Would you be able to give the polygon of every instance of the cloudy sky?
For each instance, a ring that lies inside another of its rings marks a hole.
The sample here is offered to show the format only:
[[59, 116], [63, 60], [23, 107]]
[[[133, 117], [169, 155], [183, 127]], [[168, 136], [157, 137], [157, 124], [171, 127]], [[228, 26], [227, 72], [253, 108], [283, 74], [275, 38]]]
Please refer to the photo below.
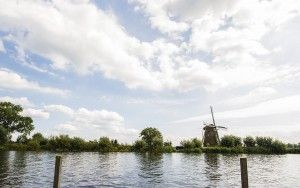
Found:
[[163, 133], [165, 138], [175, 143], [184, 138], [201, 137], [203, 122], [210, 122], [209, 106], [214, 105], [217, 124], [228, 127], [227, 131], [221, 131], [220, 134], [253, 135], [268, 135], [290, 142], [300, 142], [300, 37], [300, 0], [171, 0], [110, 0], [36, 1], [0, 0], [0, 100], [13, 102], [24, 107], [24, 114], [33, 117], [35, 124], [35, 132], [41, 132], [46, 135], [66, 134], [91, 139], [108, 136], [130, 143], [137, 138], [139, 131], [148, 126], [158, 127]]

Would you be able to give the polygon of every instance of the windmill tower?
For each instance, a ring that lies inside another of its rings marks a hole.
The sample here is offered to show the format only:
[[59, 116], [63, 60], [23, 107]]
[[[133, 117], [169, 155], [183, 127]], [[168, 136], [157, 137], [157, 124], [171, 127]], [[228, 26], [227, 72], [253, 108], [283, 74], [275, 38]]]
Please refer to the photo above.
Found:
[[210, 106], [211, 114], [213, 122], [213, 124], [204, 124], [203, 131], [204, 129], [203, 142], [204, 147], [207, 147], [218, 146], [220, 143], [218, 132], [218, 129], [227, 129], [226, 127], [220, 126], [216, 126], [214, 117], [213, 110], [212, 106]]

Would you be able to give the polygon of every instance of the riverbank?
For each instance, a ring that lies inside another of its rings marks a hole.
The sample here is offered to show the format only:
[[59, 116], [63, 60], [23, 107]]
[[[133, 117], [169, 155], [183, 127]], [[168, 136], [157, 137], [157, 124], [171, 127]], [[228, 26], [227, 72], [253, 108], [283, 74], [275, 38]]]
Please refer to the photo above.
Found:
[[[278, 152], [273, 151], [267, 148], [261, 147], [232, 147], [234, 148], [226, 147], [203, 147], [187, 149], [185, 148], [180, 149], [176, 149], [176, 147], [167, 147], [162, 151], [157, 153], [208, 153], [231, 154], [300, 154], [300, 148], [286, 148], [284, 151]], [[16, 143], [10, 143], [12, 144], [7, 144], [0, 146], [0, 151], [41, 151], [64, 152], [100, 152], [104, 153], [115, 152], [128, 152], [145, 153], [148, 151], [135, 151], [132, 145], [123, 145], [113, 149], [109, 150], [105, 150], [97, 148], [83, 149], [75, 149], [47, 148], [47, 146], [36, 148], [38, 147], [33, 147], [29, 145], [22, 144]]]

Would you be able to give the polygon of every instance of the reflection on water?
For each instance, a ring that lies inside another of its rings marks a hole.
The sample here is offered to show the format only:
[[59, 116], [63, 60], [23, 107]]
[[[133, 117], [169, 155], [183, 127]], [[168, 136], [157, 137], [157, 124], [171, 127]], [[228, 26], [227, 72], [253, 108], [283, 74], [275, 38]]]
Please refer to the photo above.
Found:
[[0, 152], [0, 165], [1, 163], [0, 168], [0, 186], [3, 185], [9, 184], [7, 182], [7, 181], [9, 174], [9, 152]]
[[142, 154], [136, 154], [138, 165], [139, 170], [138, 175], [140, 177], [138, 181], [139, 181], [140, 186], [155, 185], [159, 184], [163, 182], [163, 160], [162, 162], [163, 155], [161, 154], [153, 154], [146, 153]]
[[[185, 154], [179, 153], [155, 155], [146, 154], [124, 153], [113, 153], [103, 154], [95, 152], [81, 152], [77, 153], [62, 153], [63, 160], [62, 173], [62, 187], [240, 187], [240, 176], [239, 161], [240, 155], [202, 154]], [[0, 152], [0, 187], [23, 187], [27, 188], [42, 187], [52, 187], [55, 153], [47, 152]], [[248, 161], [249, 183], [251, 187], [300, 187], [300, 155], [248, 155]]]
[[205, 167], [205, 174], [209, 181], [213, 183], [211, 186], [215, 187], [220, 179], [221, 178], [221, 174], [219, 169], [220, 161], [220, 154], [206, 154], [204, 155]]

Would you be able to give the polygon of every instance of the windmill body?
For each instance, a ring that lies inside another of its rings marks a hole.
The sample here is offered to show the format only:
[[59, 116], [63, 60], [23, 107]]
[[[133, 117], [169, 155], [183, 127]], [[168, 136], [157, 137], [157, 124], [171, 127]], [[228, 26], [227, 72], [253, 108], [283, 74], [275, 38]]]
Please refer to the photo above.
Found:
[[208, 125], [207, 125], [203, 128], [204, 132], [203, 145], [206, 147], [218, 146], [220, 142], [219, 139], [218, 132], [216, 126], [212, 125], [214, 124], [210, 124]]
[[220, 141], [218, 133], [218, 129], [226, 129], [226, 127], [218, 126], [215, 125], [215, 121], [213, 113], [213, 110], [211, 106], [211, 112], [213, 123], [214, 124], [204, 124], [204, 129], [203, 127], [204, 132], [203, 139], [203, 143], [204, 147], [209, 147], [218, 146], [220, 143]]

